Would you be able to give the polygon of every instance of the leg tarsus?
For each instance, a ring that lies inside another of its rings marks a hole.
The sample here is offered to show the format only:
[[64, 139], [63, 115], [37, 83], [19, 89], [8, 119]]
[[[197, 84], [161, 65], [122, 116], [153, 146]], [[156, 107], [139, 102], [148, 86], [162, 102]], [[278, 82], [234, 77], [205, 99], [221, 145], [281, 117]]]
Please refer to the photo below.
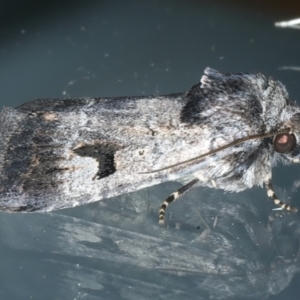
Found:
[[200, 179], [196, 178], [194, 179], [185, 185], [183, 186], [175, 192], [170, 195], [161, 205], [159, 211], [159, 224], [164, 224], [165, 218], [165, 213], [166, 209], [170, 203], [175, 201], [176, 200], [193, 187], [199, 180]]
[[267, 195], [271, 198], [273, 199], [275, 205], [279, 206], [282, 210], [287, 210], [295, 212], [299, 211], [298, 210], [297, 208], [290, 205], [286, 204], [281, 201], [280, 200], [276, 195], [272, 186], [271, 179], [264, 183], [264, 185], [267, 191]]

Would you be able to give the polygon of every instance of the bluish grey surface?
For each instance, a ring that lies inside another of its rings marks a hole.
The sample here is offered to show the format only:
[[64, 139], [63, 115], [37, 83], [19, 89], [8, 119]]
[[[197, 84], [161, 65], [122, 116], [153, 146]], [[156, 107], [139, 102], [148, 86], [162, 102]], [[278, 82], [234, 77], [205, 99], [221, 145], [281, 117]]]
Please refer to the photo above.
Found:
[[[170, 208], [170, 229], [161, 229], [157, 223], [157, 212], [160, 202], [181, 185], [169, 183], [131, 194], [72, 209], [46, 214], [0, 214], [0, 221], [0, 295], [1, 299], [209, 299], [264, 299], [299, 299], [299, 239], [300, 221], [297, 214], [272, 212], [273, 205], [260, 188], [238, 194], [227, 194], [209, 189], [196, 189]], [[0, 105], [13, 106], [38, 98], [62, 98], [88, 96], [113, 96], [184, 92], [201, 78], [204, 67], [209, 66], [224, 72], [260, 72], [280, 80], [286, 85], [292, 99], [299, 100], [300, 72], [279, 70], [284, 66], [299, 66], [300, 31], [274, 28], [274, 22], [298, 16], [291, 12], [271, 6], [267, 9], [252, 5], [242, 5], [232, 2], [196, 1], [122, 1], [59, 2], [3, 1], [0, 7], [1, 16], [0, 45]], [[300, 166], [276, 167], [273, 180], [282, 199], [299, 206], [298, 182]]]

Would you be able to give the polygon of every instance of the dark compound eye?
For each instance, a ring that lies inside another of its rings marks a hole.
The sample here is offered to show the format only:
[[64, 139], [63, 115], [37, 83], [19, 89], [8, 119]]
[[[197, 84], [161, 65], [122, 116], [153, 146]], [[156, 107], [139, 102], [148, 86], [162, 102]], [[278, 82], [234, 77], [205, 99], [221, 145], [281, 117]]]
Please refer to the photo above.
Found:
[[296, 146], [296, 138], [294, 134], [290, 134], [284, 133], [283, 134], [279, 134], [274, 137], [273, 144], [275, 151], [281, 153], [285, 153], [290, 152], [294, 150]]

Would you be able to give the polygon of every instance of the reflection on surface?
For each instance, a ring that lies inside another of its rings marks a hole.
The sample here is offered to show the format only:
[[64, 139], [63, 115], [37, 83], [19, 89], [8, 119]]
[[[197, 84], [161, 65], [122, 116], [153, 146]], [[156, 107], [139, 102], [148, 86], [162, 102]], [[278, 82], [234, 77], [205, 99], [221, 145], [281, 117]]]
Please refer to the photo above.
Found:
[[[7, 273], [4, 292], [15, 295], [21, 294], [39, 297], [48, 282], [59, 287], [54, 293], [66, 299], [171, 299], [242, 299], [261, 299], [280, 292], [289, 284], [295, 273], [299, 271], [299, 238], [300, 222], [296, 214], [286, 212], [272, 211], [272, 203], [259, 188], [244, 193], [234, 194], [224, 194], [220, 191], [208, 189], [196, 189], [187, 197], [170, 207], [168, 227], [162, 228], [157, 224], [157, 212], [161, 199], [155, 193], [168, 193], [165, 189], [173, 190], [178, 185], [173, 183], [139, 192], [103, 201], [79, 208], [66, 210], [51, 214], [37, 214], [1, 215], [2, 249], [14, 257], [14, 265], [20, 264], [21, 273], [29, 273], [31, 278], [41, 281], [34, 294], [27, 289], [23, 276], [14, 279]], [[11, 268], [10, 263], [4, 260], [2, 268]], [[286, 193], [279, 192], [283, 200], [288, 201]], [[54, 291], [47, 287], [49, 298]], [[17, 290], [13, 287], [17, 284], [21, 288]], [[33, 264], [38, 259], [40, 264]]]

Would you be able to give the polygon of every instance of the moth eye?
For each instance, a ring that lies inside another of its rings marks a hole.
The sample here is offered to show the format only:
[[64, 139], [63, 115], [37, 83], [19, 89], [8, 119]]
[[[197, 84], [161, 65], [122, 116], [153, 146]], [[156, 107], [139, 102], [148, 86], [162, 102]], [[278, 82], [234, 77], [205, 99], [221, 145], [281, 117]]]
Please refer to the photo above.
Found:
[[290, 134], [284, 133], [283, 134], [279, 134], [274, 137], [273, 144], [275, 151], [281, 153], [285, 153], [290, 152], [294, 150], [296, 146], [296, 138], [294, 134]]

